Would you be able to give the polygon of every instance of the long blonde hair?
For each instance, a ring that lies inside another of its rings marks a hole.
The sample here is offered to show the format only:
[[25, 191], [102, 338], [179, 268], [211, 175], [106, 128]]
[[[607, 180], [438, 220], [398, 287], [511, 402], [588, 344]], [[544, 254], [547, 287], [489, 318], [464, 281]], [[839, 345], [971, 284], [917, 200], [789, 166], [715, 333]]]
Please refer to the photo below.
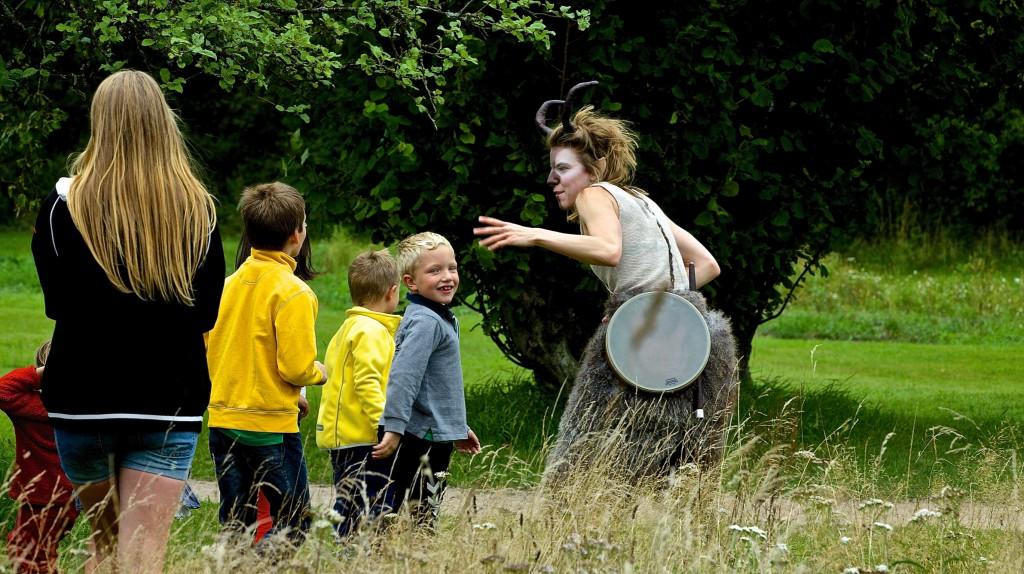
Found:
[[112, 284], [122, 292], [135, 294], [143, 300], [177, 301], [189, 305], [193, 304], [192, 279], [207, 253], [212, 229], [216, 222], [215, 202], [205, 187], [194, 174], [175, 115], [166, 102], [157, 82], [145, 72], [126, 70], [110, 75], [98, 87], [92, 101], [90, 138], [85, 150], [74, 159], [71, 170], [74, 177], [68, 197], [68, 206], [73, 220], [90, 251]]

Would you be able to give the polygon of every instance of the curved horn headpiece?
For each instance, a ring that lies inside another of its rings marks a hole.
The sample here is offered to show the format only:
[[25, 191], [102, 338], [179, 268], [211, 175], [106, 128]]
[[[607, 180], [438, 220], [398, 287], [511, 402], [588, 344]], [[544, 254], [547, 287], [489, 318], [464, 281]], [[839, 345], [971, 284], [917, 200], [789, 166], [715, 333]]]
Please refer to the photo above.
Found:
[[547, 138], [554, 130], [546, 125], [547, 113], [548, 109], [553, 105], [558, 105], [560, 106], [565, 104], [565, 100], [548, 100], [542, 104], [536, 113], [535, 120], [539, 128]]
[[572, 112], [572, 102], [576, 94], [579, 90], [600, 84], [598, 81], [589, 81], [576, 84], [569, 91], [566, 96], [565, 100], [549, 100], [544, 102], [537, 111], [535, 118], [537, 124], [545, 136], [549, 136], [554, 131], [546, 125], [547, 113], [549, 108], [553, 105], [557, 105], [561, 107], [561, 121], [564, 134], [570, 134], [575, 132], [575, 126], [573, 126], [570, 120]]

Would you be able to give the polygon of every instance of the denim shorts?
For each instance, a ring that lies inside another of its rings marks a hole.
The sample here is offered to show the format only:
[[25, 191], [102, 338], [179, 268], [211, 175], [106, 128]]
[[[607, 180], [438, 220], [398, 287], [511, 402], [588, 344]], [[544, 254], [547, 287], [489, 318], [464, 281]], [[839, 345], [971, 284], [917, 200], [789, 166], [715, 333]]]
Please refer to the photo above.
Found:
[[85, 484], [105, 481], [115, 476], [118, 470], [125, 468], [179, 480], [187, 479], [200, 433], [192, 431], [144, 432], [86, 431], [55, 428], [54, 432], [61, 465], [68, 478], [75, 484]]

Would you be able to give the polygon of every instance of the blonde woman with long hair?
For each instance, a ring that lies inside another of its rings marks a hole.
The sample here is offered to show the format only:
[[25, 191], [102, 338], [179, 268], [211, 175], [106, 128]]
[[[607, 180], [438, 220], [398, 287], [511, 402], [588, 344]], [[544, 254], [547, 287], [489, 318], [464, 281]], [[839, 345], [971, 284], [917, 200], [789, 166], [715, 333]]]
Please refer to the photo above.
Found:
[[170, 527], [191, 463], [211, 389], [202, 335], [214, 326], [224, 281], [224, 258], [213, 198], [194, 174], [176, 118], [154, 79], [141, 71], [120, 71], [102, 81], [92, 100], [90, 138], [85, 150], [73, 162], [70, 178], [61, 178], [42, 205], [31, 244], [44, 296], [46, 315], [56, 322], [49, 359], [42, 381], [43, 399], [54, 427], [62, 466], [76, 488], [92, 527], [96, 552], [89, 564], [90, 569], [107, 562], [122, 572], [162, 572]]

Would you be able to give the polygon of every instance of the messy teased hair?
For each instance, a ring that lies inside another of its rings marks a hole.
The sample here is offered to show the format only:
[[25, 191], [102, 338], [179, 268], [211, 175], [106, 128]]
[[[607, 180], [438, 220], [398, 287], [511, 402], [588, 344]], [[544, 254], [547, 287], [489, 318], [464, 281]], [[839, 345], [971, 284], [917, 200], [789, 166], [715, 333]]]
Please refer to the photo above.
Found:
[[412, 275], [415, 269], [415, 265], [421, 254], [426, 251], [431, 251], [443, 245], [452, 248], [451, 244], [442, 236], [436, 233], [430, 232], [421, 232], [403, 239], [399, 244], [397, 250], [397, 260], [400, 271], [403, 275]]
[[[568, 147], [576, 151], [588, 172], [602, 181], [607, 181], [625, 189], [631, 186], [636, 166], [637, 137], [625, 121], [602, 116], [596, 112], [592, 106], [585, 106], [574, 115], [572, 123], [576, 130], [566, 134], [562, 125], [553, 129], [547, 140], [548, 148]], [[604, 170], [599, 169], [598, 162], [601, 158], [605, 160]]]
[[[562, 124], [552, 130], [547, 139], [548, 148], [567, 147], [575, 151], [587, 172], [600, 181], [606, 181], [636, 195], [647, 195], [644, 191], [631, 185], [637, 164], [635, 152], [638, 144], [637, 136], [625, 121], [602, 116], [589, 105], [577, 111], [572, 120], [575, 130], [567, 133]], [[574, 207], [569, 214], [569, 220], [575, 220], [578, 216]], [[604, 159], [603, 169], [599, 162]]]
[[255, 185], [244, 189], [239, 206], [239, 211], [242, 217], [245, 235], [252, 247], [261, 250], [281, 250], [292, 234], [303, 226], [305, 219], [305, 204], [301, 195], [295, 188], [280, 182], [275, 182]]
[[361, 306], [382, 300], [391, 288], [398, 285], [400, 279], [398, 263], [385, 248], [378, 251], [367, 251], [358, 255], [349, 266], [348, 273], [348, 282], [350, 294], [354, 304]]
[[132, 293], [144, 300], [176, 301], [191, 306], [193, 302], [192, 280], [208, 251], [211, 232], [216, 222], [215, 201], [195, 175], [175, 115], [168, 105], [156, 81], [143, 71], [123, 70], [109, 76], [98, 87], [92, 99], [90, 139], [84, 151], [74, 158], [70, 172], [74, 176], [68, 196], [68, 209], [90, 252], [114, 287], [124, 293]]

